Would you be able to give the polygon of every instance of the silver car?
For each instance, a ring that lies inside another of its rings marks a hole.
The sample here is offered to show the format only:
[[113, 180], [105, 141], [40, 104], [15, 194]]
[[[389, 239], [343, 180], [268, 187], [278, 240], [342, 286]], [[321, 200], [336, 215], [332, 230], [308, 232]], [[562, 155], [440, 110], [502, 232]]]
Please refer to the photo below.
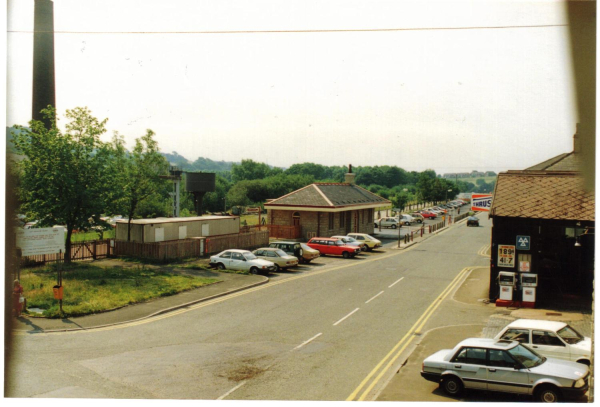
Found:
[[427, 380], [438, 383], [448, 395], [457, 396], [465, 389], [482, 390], [532, 395], [540, 402], [556, 402], [560, 400], [582, 397], [588, 391], [589, 368], [584, 364], [544, 357], [516, 341], [500, 341], [484, 338], [471, 338], [461, 342], [453, 349], [441, 350], [425, 359], [422, 366], [421, 376]]
[[266, 260], [260, 259], [251, 252], [247, 250], [233, 249], [229, 249], [210, 257], [209, 265], [220, 270], [228, 269], [233, 270], [247, 271], [253, 274], [274, 272], [276, 268], [274, 263]]

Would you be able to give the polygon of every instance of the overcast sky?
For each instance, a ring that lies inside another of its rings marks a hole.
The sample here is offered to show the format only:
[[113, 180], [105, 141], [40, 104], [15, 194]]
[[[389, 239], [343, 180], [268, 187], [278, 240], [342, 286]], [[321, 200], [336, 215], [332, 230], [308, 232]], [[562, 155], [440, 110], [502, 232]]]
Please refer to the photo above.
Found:
[[[445, 2], [361, 1], [147, 0], [55, 0], [56, 103], [59, 113], [78, 106], [87, 106], [98, 119], [108, 118], [107, 141], [115, 130], [124, 135], [129, 146], [148, 129], [154, 130], [162, 152], [177, 152], [192, 161], [201, 156], [215, 160], [236, 161], [247, 158], [282, 167], [305, 161], [329, 165], [396, 165], [409, 170], [435, 169], [439, 173], [461, 171], [522, 169], [572, 149], [572, 138], [576, 125], [567, 21], [561, 1], [481, 1]], [[31, 118], [33, 0], [8, 0], [8, 94], [7, 125], [26, 124]], [[247, 32], [293, 30], [317, 32]], [[380, 31], [318, 31], [371, 29]]]

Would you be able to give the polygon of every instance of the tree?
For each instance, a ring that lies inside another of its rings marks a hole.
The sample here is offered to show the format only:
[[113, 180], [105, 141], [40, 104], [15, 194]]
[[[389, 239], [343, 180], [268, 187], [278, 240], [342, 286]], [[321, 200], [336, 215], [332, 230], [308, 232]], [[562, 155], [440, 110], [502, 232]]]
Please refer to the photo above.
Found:
[[[158, 177], [168, 172], [168, 163], [164, 156], [159, 152], [158, 144], [154, 139], [155, 132], [148, 129], [145, 135], [135, 140], [135, 147], [131, 153], [127, 154], [124, 148], [124, 141], [122, 137], [116, 134], [113, 140], [118, 156], [117, 162], [120, 174], [122, 197], [121, 196], [122, 205], [128, 220], [128, 229], [127, 240], [130, 242], [131, 222], [140, 204], [150, 198], [160, 194], [161, 188], [165, 188], [168, 182]], [[156, 202], [150, 207], [152, 211], [160, 211], [161, 206], [160, 202]]]
[[29, 217], [38, 220], [38, 226], [47, 227], [57, 224], [66, 225], [67, 233], [64, 261], [70, 263], [71, 237], [75, 229], [88, 230], [93, 226], [104, 225], [100, 217], [114, 197], [110, 186], [116, 177], [113, 161], [115, 151], [111, 145], [100, 140], [100, 136], [104, 133], [107, 120], [98, 121], [86, 107], [67, 110], [65, 116], [70, 122], [66, 124], [64, 133], [57, 129], [55, 109], [50, 106], [42, 112], [50, 124], [50, 128], [46, 128], [43, 121], [31, 120], [28, 128], [16, 125], [18, 132], [13, 133], [16, 150], [26, 158], [16, 164], [20, 175], [20, 184], [18, 191], [22, 204], [21, 210]]
[[233, 164], [231, 170], [233, 182], [237, 182], [245, 180], [252, 180], [265, 178], [270, 175], [271, 175], [272, 171], [270, 167], [266, 164], [256, 162], [250, 159], [242, 160], [241, 164]]

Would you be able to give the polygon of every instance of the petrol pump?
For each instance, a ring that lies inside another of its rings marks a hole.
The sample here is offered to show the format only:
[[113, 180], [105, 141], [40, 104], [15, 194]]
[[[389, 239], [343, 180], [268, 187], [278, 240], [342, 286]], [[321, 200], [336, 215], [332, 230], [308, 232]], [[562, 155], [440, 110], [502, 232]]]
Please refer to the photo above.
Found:
[[537, 274], [529, 273], [521, 273], [520, 275], [522, 291], [522, 307], [533, 308], [535, 307], [536, 297], [537, 284], [538, 284]]
[[498, 276], [499, 282], [499, 290], [500, 288], [499, 298], [496, 302], [496, 306], [508, 306], [513, 305], [514, 301], [514, 295], [516, 290], [517, 280], [517, 272], [500, 271]]

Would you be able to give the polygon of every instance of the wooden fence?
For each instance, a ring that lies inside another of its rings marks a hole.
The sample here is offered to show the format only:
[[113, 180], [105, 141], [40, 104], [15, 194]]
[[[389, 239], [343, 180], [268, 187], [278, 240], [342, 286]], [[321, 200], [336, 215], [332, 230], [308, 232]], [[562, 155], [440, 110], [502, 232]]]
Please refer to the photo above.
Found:
[[[110, 239], [85, 242], [71, 243], [71, 261], [78, 261], [92, 259], [94, 260], [109, 257], [114, 253], [110, 243]], [[57, 254], [52, 254], [28, 256], [23, 256], [21, 259], [21, 264], [42, 264], [54, 262], [64, 262], [64, 254], [55, 253]]]
[[269, 244], [269, 232], [266, 230], [259, 230], [254, 232], [217, 236], [206, 238], [205, 253], [210, 254], [218, 253], [224, 250], [233, 248], [238, 249], [251, 249], [266, 246]]

